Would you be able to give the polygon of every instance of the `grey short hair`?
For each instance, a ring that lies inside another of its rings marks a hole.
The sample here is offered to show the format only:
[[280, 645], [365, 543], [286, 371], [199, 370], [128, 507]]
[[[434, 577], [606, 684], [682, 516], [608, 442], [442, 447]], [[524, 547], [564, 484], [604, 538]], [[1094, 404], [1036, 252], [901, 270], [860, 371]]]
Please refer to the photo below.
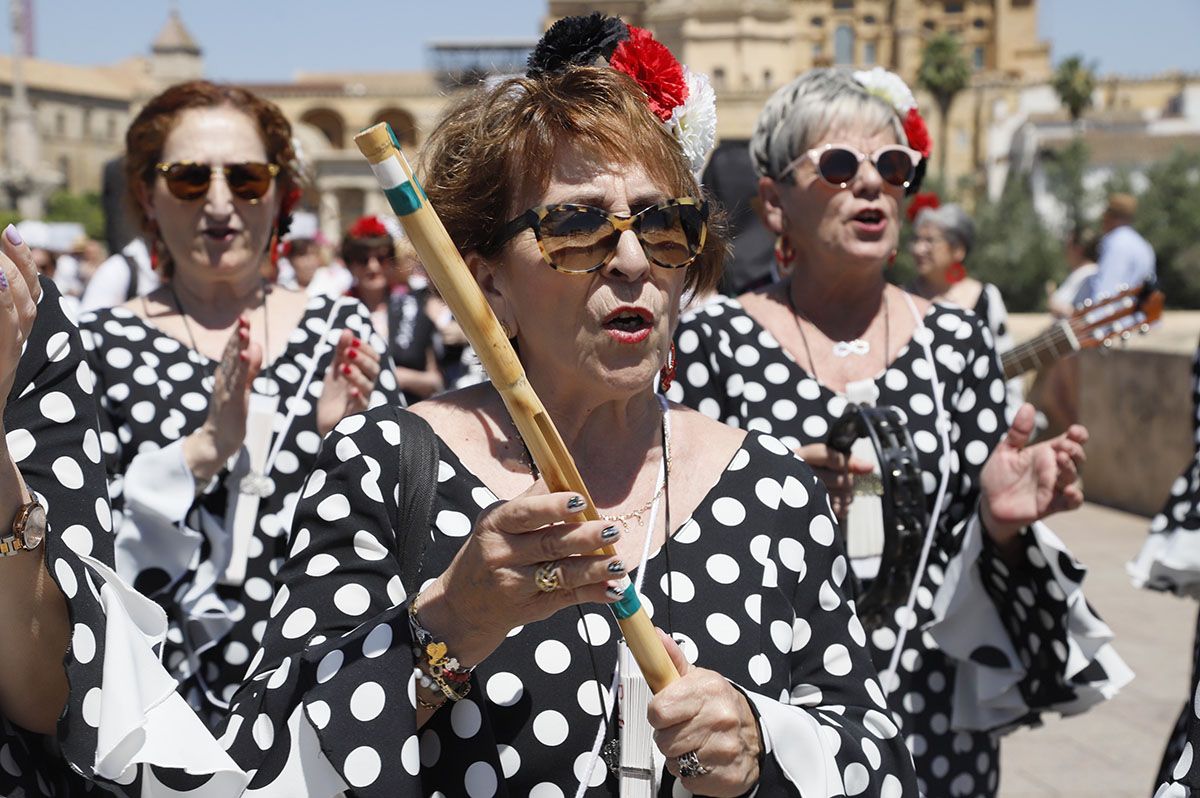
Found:
[[971, 218], [959, 204], [947, 204], [937, 208], [925, 208], [920, 211], [914, 222], [914, 227], [919, 227], [924, 224], [931, 224], [940, 230], [942, 234], [950, 244], [963, 247], [965, 253], [969, 254], [973, 246], [975, 238], [975, 226]]
[[778, 180], [788, 178], [781, 173], [787, 165], [814, 145], [820, 137], [837, 125], [849, 125], [861, 128], [867, 134], [886, 130], [894, 134], [898, 143], [908, 145], [901, 119], [895, 109], [884, 99], [868, 92], [847, 69], [830, 67], [810, 70], [779, 89], [770, 97], [759, 116], [749, 146], [752, 161], [758, 174]]

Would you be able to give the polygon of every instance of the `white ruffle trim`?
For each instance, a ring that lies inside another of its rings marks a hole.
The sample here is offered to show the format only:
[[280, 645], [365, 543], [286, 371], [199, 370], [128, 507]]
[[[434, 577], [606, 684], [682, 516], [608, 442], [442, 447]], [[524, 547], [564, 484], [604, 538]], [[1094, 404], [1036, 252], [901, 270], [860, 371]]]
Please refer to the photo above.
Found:
[[803, 707], [793, 706], [743, 688], [742, 692], [752, 701], [759, 715], [764, 753], [774, 758], [787, 778], [795, 785], [802, 796], [840, 796], [846, 794], [835, 756], [836, 750], [830, 748], [827, 737], [821, 733], [820, 724]]
[[[983, 583], [978, 563], [982, 552], [982, 525], [976, 513], [967, 524], [962, 550], [947, 567], [944, 581], [933, 601], [934, 618], [925, 628], [942, 651], [957, 661], [951, 726], [956, 729], [975, 731], [1010, 730], [1031, 712], [1018, 687], [1026, 673], [998, 610]], [[1088, 606], [1079, 585], [1064, 575], [1059, 566], [1059, 555], [1069, 552], [1064, 543], [1045, 525], [1038, 521], [1030, 528], [1040, 555], [1054, 575], [1053, 585], [1064, 595], [1067, 605], [1067, 663], [1062, 678], [1068, 683], [1093, 662], [1098, 663], [1108, 677], [1102, 681], [1072, 685], [1076, 693], [1075, 700], [1039, 709], [1053, 711], [1066, 715], [1079, 713], [1115, 695], [1134, 675], [1110, 644], [1114, 633]], [[970, 659], [971, 653], [983, 645], [996, 648], [1004, 654], [1013, 667], [1005, 668], [982, 665]]]
[[[167, 631], [167, 618], [160, 607], [125, 584], [113, 570], [91, 556], [80, 557], [89, 568], [87, 579], [105, 614], [105, 639], [102, 684], [85, 695], [83, 706], [84, 721], [97, 727], [96, 773], [119, 783], [128, 783], [136, 777], [139, 764], [179, 770], [191, 775], [212, 774], [212, 778], [202, 787], [188, 791], [187, 796], [213, 797], [239, 795], [249, 780], [176, 691], [176, 682], [166, 671], [157, 657]], [[174, 796], [175, 792], [158, 782], [149, 768], [144, 768], [143, 798]]]
[[[341, 798], [349, 788], [322, 751], [319, 738], [307, 716], [303, 704], [297, 704], [287, 721], [290, 742], [287, 761], [280, 773], [267, 785], [261, 788], [246, 790], [243, 798]], [[236, 735], [242, 721], [241, 716], [234, 716], [223, 739], [232, 740]]]
[[1200, 598], [1200, 530], [1174, 530], [1169, 532], [1151, 533], [1134, 559], [1125, 566], [1135, 586], [1148, 589], [1173, 592], [1177, 595]]

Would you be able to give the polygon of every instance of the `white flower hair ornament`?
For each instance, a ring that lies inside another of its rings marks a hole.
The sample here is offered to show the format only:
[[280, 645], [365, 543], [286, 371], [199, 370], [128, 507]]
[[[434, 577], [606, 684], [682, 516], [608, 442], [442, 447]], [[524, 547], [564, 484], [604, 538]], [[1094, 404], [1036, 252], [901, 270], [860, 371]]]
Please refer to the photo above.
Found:
[[881, 67], [877, 66], [870, 70], [855, 71], [852, 76], [869, 93], [882, 99], [894, 108], [901, 120], [909, 146], [921, 153], [923, 160], [929, 158], [932, 150], [932, 142], [925, 122], [919, 111], [916, 99], [908, 85], [896, 74]]
[[680, 143], [694, 173], [698, 180], [715, 145], [717, 119], [715, 93], [707, 76], [703, 73], [694, 72], [683, 66], [688, 96], [684, 103], [674, 108], [667, 124], [668, 129]]

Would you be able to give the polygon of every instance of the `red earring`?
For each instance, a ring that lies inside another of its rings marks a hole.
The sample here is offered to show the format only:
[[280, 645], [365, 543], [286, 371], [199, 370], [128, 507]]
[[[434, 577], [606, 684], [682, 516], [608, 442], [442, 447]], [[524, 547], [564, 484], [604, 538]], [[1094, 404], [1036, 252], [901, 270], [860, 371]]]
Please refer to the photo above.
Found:
[[787, 266], [795, 257], [795, 252], [786, 233], [784, 233], [776, 238], [774, 249], [774, 256], [777, 263], [781, 268]]
[[677, 366], [675, 346], [672, 342], [668, 354], [667, 362], [660, 371], [660, 390], [663, 394], [670, 388], [676, 375], [676, 364]]
[[897, 251], [893, 250], [890, 255], [888, 259], [888, 266], [894, 266], [897, 256]]
[[148, 222], [149, 228], [149, 238], [148, 245], [150, 264], [152, 271], [158, 271], [159, 265], [158, 249], [159, 245], [159, 238], [157, 226], [154, 221]]
[[960, 262], [956, 261], [949, 266], [946, 273], [946, 279], [949, 284], [955, 284], [960, 282], [966, 278], [966, 270], [964, 265]]

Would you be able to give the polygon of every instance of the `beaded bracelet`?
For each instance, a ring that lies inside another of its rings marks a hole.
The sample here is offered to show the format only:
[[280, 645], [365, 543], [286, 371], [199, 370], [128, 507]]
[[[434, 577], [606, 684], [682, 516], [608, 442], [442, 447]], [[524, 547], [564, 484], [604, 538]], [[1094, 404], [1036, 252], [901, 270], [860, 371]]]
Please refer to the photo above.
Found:
[[413, 647], [420, 684], [433, 693], [441, 692], [449, 701], [460, 701], [468, 695], [471, 688], [470, 681], [473, 668], [463, 668], [455, 657], [447, 657], [447, 647], [444, 642], [436, 641], [432, 634], [421, 626], [417, 614], [420, 595], [414, 597], [409, 606], [409, 620], [411, 632], [416, 643]]

